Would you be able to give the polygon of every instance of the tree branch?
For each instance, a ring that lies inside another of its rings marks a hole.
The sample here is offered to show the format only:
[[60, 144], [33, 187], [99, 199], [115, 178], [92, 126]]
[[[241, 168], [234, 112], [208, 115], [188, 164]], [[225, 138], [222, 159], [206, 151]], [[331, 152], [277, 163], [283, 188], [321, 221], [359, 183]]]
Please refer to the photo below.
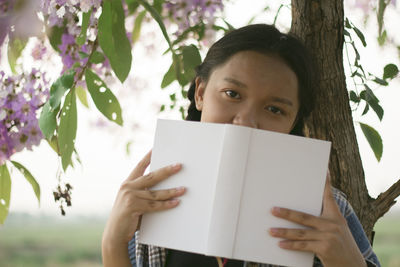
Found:
[[392, 206], [396, 203], [395, 199], [400, 196], [400, 179], [395, 183], [388, 189], [384, 192], [379, 195], [374, 202], [374, 204], [375, 208], [374, 208], [376, 216], [376, 220], [383, 216], [390, 208]]

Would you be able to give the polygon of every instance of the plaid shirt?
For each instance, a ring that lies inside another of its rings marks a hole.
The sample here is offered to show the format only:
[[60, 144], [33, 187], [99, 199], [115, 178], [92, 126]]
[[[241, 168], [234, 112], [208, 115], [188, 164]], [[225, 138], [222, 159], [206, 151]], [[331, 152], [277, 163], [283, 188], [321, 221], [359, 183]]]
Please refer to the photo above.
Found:
[[[366, 236], [361, 224], [358, 219], [353, 209], [347, 200], [345, 194], [338, 190], [339, 189], [332, 188], [333, 194], [336, 201], [342, 214], [346, 220], [354, 238], [369, 267], [380, 267], [380, 264]], [[150, 246], [138, 243], [137, 241], [139, 234], [138, 230], [128, 245], [128, 250], [132, 267], [161, 267], [165, 266], [166, 258], [169, 249], [154, 246]], [[276, 265], [264, 264], [248, 262], [244, 262], [244, 267], [280, 267]], [[323, 266], [317, 257], [315, 257], [313, 267]]]

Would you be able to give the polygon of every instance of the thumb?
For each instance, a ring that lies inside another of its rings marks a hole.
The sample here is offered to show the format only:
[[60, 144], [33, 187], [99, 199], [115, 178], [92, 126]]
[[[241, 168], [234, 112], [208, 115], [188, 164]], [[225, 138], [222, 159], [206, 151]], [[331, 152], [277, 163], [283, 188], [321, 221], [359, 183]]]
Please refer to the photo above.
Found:
[[329, 171], [327, 174], [325, 186], [323, 199], [323, 203], [322, 216], [325, 217], [335, 217], [338, 215], [336, 214], [341, 214], [333, 195], [332, 191], [332, 187], [330, 181], [330, 176]]

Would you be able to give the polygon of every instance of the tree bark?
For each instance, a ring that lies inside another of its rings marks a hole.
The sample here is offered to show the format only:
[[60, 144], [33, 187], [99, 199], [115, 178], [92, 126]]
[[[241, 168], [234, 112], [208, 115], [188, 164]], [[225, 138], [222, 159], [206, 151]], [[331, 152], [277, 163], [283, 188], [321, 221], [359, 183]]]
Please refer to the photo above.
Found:
[[359, 218], [367, 235], [371, 239], [374, 223], [395, 203], [395, 199], [400, 193], [400, 180], [387, 191], [379, 196], [376, 200], [370, 197], [365, 182], [365, 177], [359, 152], [348, 95], [343, 64], [344, 22], [343, 0], [292, 0], [292, 19], [291, 32], [302, 40], [309, 49], [313, 56], [315, 65], [319, 73], [319, 79], [316, 79], [313, 85], [316, 91], [316, 104], [315, 109], [305, 124], [305, 134], [310, 137], [331, 141], [332, 145], [329, 168], [333, 185], [345, 193]]

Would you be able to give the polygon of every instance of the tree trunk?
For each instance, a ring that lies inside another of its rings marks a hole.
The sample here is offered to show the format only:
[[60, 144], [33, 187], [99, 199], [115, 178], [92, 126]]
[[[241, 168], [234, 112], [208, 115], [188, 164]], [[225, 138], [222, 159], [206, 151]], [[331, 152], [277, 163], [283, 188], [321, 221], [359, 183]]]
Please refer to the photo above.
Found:
[[367, 235], [371, 240], [374, 223], [395, 203], [394, 199], [400, 194], [400, 180], [376, 199], [371, 198], [366, 187], [364, 173], [358, 147], [347, 90], [343, 65], [344, 21], [343, 0], [292, 0], [292, 19], [291, 32], [303, 41], [314, 57], [315, 65], [319, 72], [319, 79], [315, 80], [314, 85], [316, 92], [316, 105], [314, 111], [306, 122], [305, 131], [307, 136], [331, 141], [332, 145], [329, 168], [333, 185], [345, 193], [359, 218]]

